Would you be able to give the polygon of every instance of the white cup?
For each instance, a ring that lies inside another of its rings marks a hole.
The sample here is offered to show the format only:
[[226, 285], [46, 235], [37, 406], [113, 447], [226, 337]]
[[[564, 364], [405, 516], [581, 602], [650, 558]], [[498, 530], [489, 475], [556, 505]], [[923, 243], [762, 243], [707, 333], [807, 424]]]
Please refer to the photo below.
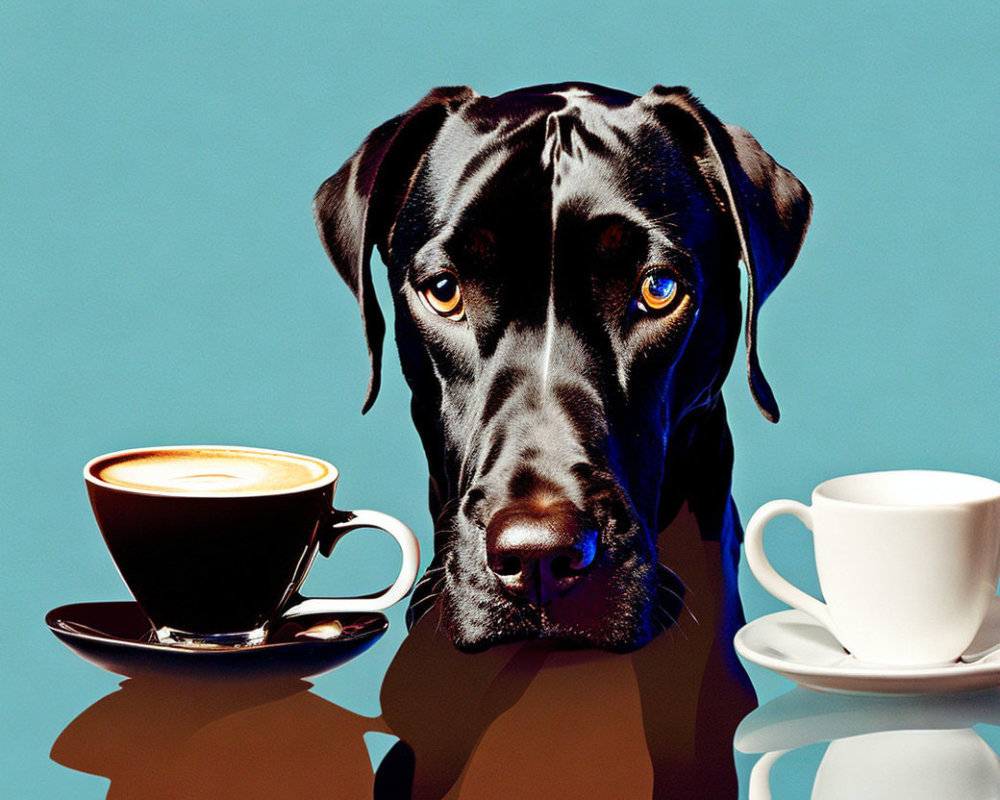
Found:
[[[949, 472], [912, 470], [868, 473], [832, 479], [813, 489], [811, 507], [788, 499], [765, 503], [751, 518], [746, 528], [745, 548], [748, 565], [760, 583], [777, 598], [817, 619], [859, 660], [894, 666], [926, 666], [956, 662], [975, 637], [995, 596], [1000, 575], [1000, 483], [986, 478]], [[764, 554], [762, 537], [765, 524], [779, 514], [794, 514], [813, 533], [817, 573], [825, 604], [797, 588], [777, 573]]]

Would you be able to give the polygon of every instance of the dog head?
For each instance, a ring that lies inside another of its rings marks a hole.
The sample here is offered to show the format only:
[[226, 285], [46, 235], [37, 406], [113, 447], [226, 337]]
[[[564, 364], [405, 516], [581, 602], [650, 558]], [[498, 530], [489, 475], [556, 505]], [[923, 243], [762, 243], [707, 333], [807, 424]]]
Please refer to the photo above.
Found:
[[373, 289], [369, 257], [376, 246], [389, 270], [401, 364], [413, 394], [412, 412], [428, 458], [436, 535], [434, 562], [418, 586], [411, 612], [438, 600], [448, 635], [462, 649], [473, 650], [514, 639], [543, 636], [619, 651], [639, 647], [677, 617], [684, 586], [656, 557], [655, 540], [669, 502], [687, 481], [685, 458], [700, 420], [721, 409], [720, 390], [734, 355], [742, 321], [738, 261], [746, 265], [748, 294], [745, 328], [751, 393], [767, 419], [778, 420], [777, 404], [757, 362], [756, 329], [759, 307], [792, 266], [807, 226], [812, 205], [805, 188], [743, 129], [723, 125], [685, 89], [657, 87], [640, 97], [583, 83], [528, 88], [489, 99], [464, 88], [435, 89], [411, 110], [374, 130], [353, 157], [319, 189], [313, 208], [329, 256], [359, 300], [372, 366], [365, 411], [377, 395], [384, 323]]

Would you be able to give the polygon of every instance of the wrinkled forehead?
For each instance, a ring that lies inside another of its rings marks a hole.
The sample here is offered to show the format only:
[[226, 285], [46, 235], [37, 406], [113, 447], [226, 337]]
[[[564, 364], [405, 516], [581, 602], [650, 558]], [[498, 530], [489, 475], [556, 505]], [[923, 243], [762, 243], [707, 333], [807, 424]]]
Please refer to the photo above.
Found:
[[514, 93], [494, 98], [480, 97], [446, 122], [422, 165], [420, 184], [426, 188], [436, 229], [441, 230], [485, 214], [496, 216], [498, 203], [510, 206], [503, 211], [508, 214], [547, 205], [552, 222], [565, 212], [590, 216], [619, 215], [645, 226], [654, 226], [666, 216], [685, 212], [699, 182], [693, 165], [641, 99], [626, 95], [597, 95], [575, 87], [560, 91], [540, 93]]

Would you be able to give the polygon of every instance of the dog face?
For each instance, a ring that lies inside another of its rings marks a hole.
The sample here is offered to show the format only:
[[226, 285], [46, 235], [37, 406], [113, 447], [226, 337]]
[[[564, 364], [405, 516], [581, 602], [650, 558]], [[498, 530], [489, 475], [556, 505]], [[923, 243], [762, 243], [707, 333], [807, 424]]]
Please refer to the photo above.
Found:
[[315, 206], [321, 234], [332, 260], [358, 295], [374, 365], [366, 409], [376, 394], [383, 322], [372, 289], [368, 256], [376, 245], [389, 270], [401, 362], [413, 395], [413, 414], [429, 460], [436, 531], [434, 562], [418, 587], [411, 609], [416, 615], [436, 599], [449, 637], [460, 649], [474, 650], [517, 638], [546, 637], [623, 652], [641, 645], [677, 618], [684, 586], [656, 557], [655, 541], [672, 488], [684, 484], [684, 446], [701, 414], [720, 406], [719, 392], [734, 353], [741, 321], [738, 259], [749, 265], [748, 352], [751, 389], [766, 416], [776, 420], [777, 408], [757, 364], [754, 337], [758, 306], [791, 266], [807, 224], [810, 206], [805, 189], [740, 129], [726, 129], [684, 90], [655, 89], [642, 98], [590, 85], [571, 84], [522, 90], [491, 99], [464, 89], [436, 90], [410, 111], [375, 130], [355, 156], [319, 190]]

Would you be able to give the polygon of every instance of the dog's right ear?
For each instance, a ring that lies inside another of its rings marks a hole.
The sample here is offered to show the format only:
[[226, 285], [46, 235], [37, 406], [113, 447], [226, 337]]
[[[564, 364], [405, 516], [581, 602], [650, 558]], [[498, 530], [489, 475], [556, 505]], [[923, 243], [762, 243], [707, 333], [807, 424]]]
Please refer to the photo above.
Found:
[[361, 146], [339, 171], [323, 183], [314, 197], [313, 207], [316, 224], [327, 253], [337, 270], [354, 293], [359, 304], [371, 365], [371, 374], [362, 413], [369, 410], [378, 394], [385, 323], [376, 299], [371, 277], [370, 260], [373, 247], [386, 239], [409, 191], [411, 182], [424, 155], [437, 135], [447, 115], [476, 95], [469, 87], [444, 87], [434, 89], [408, 111], [386, 122], [371, 132]]

